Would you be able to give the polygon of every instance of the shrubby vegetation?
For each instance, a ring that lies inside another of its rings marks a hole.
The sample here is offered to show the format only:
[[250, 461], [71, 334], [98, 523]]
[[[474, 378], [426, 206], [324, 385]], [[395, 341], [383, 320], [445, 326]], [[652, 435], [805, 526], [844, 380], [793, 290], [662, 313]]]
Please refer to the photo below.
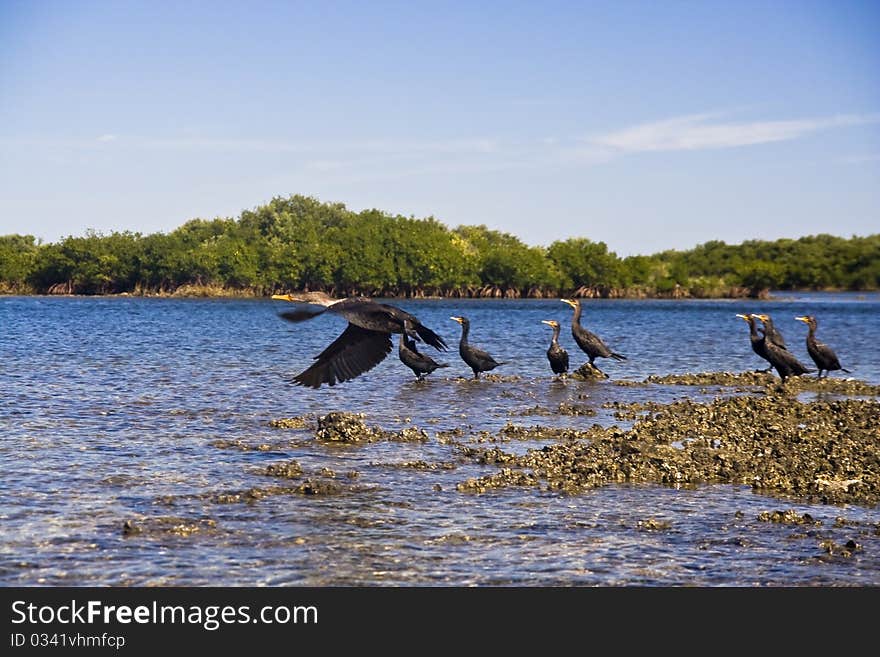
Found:
[[235, 219], [191, 220], [170, 233], [143, 234], [130, 232], [94, 233], [42, 245], [33, 236], [0, 235], [0, 292], [91, 294], [235, 294], [264, 295], [287, 290], [324, 290], [336, 295], [405, 296], [656, 296], [760, 296], [770, 289], [827, 289], [874, 290], [880, 288], [880, 235], [846, 238], [823, 235], [773, 241], [748, 241], [735, 246], [714, 240], [687, 251], [666, 251], [650, 256], [619, 257], [603, 243], [579, 237], [555, 242], [546, 248], [527, 245], [513, 235], [479, 226], [447, 227], [433, 218], [419, 219], [371, 210], [355, 213], [338, 203], [323, 203], [309, 196], [280, 197]]

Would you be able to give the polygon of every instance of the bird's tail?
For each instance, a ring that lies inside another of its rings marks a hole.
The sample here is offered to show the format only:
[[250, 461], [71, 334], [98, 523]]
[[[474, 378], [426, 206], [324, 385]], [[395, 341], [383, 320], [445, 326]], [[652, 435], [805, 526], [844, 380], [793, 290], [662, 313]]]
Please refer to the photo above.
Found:
[[440, 363], [436, 366], [439, 368], [450, 367], [450, 364], [448, 363]]
[[849, 370], [844, 368], [840, 368], [842, 372], [849, 373], [853, 373]]
[[618, 353], [612, 352], [611, 355], [612, 358], [619, 361], [626, 360], [627, 360], [627, 357], [622, 355]]
[[421, 339], [428, 344], [438, 350], [446, 350], [448, 347], [444, 340], [434, 332], [421, 324], [417, 324], [415, 329]]

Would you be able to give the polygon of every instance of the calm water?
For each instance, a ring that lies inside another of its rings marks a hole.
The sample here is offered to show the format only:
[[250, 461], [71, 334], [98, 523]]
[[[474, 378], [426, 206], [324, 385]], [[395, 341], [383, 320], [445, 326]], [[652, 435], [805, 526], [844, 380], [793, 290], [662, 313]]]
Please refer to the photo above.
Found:
[[[744, 487], [708, 486], [688, 491], [656, 486], [613, 486], [573, 496], [510, 488], [478, 495], [456, 492], [456, 482], [495, 471], [495, 467], [458, 463], [456, 469], [417, 470], [392, 466], [405, 461], [456, 462], [455, 449], [438, 441], [436, 431], [457, 427], [495, 431], [510, 420], [523, 425], [586, 426], [613, 421], [604, 401], [669, 401], [701, 392], [673, 386], [621, 387], [609, 382], [553, 382], [544, 353], [552, 331], [539, 320], [558, 319], [575, 368], [584, 361], [568, 333], [571, 310], [559, 301], [395, 301], [448, 340], [450, 352], [430, 355], [453, 365], [418, 383], [393, 352], [380, 366], [351, 382], [315, 391], [286, 383], [345, 328], [342, 319], [326, 315], [301, 325], [286, 324], [275, 315], [283, 301], [0, 297], [0, 462], [0, 585], [698, 585], [880, 585], [880, 536], [864, 527], [880, 522], [880, 509], [808, 505], [759, 495]], [[792, 318], [807, 313], [819, 317], [819, 337], [832, 345], [853, 376], [880, 385], [880, 296], [815, 294], [784, 297], [771, 301], [585, 301], [584, 323], [630, 360], [599, 363], [614, 379], [642, 380], [650, 374], [751, 370], [762, 365], [749, 346], [746, 324], [735, 313], [766, 312], [773, 316], [793, 351], [806, 363], [805, 326]], [[366, 413], [368, 423], [396, 430], [413, 424], [428, 431], [428, 443], [319, 444], [311, 432], [269, 427], [272, 419], [338, 410]], [[348, 491], [328, 496], [274, 495], [248, 503], [217, 503], [216, 494], [288, 483], [262, 474], [267, 464], [297, 459], [309, 475], [329, 467]], [[463, 314], [471, 318], [472, 341], [508, 364], [495, 371], [517, 380], [471, 382], [455, 348], [460, 327], [448, 317]], [[760, 512], [788, 509], [811, 514], [824, 524], [810, 532], [756, 520]], [[201, 528], [190, 536], [158, 531], [127, 537], [122, 530], [127, 519], [149, 528], [163, 517]], [[600, 414], [590, 418], [516, 414], [536, 406], [554, 408], [561, 402], [592, 405]], [[843, 544], [851, 537], [864, 547], [852, 557], [829, 558], [818, 544], [826, 537]], [[664, 530], [645, 530], [647, 518], [668, 523]], [[501, 444], [502, 449], [522, 452], [534, 443]], [[834, 529], [837, 516], [855, 524]]]

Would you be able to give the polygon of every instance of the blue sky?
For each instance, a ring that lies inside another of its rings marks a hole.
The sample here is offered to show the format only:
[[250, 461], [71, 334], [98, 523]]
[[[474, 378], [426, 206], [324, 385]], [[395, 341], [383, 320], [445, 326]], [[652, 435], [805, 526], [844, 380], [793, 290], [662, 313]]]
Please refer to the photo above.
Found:
[[93, 230], [169, 231], [194, 217], [235, 216], [279, 196], [295, 194], [416, 217], [433, 216], [448, 225], [479, 224], [514, 233], [531, 245], [579, 235], [606, 242], [619, 256], [692, 246], [710, 240], [776, 239], [824, 232], [844, 236], [880, 233], [880, 2], [310, 2], [64, 2], [0, 0], [0, 233], [26, 233], [48, 241]]

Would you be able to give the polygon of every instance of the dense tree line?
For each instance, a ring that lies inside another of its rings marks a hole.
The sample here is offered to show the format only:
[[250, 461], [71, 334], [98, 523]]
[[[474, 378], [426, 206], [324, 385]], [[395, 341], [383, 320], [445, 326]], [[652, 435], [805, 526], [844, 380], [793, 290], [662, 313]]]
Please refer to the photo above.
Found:
[[513, 235], [479, 226], [461, 226], [451, 229], [431, 217], [419, 219], [370, 210], [356, 213], [337, 203], [323, 203], [309, 196], [280, 197], [235, 219], [191, 220], [170, 233], [113, 232], [108, 235], [91, 232], [44, 245], [31, 236], [14, 235], [0, 236], [0, 293], [267, 294], [284, 290], [324, 290], [336, 295], [409, 296], [689, 296], [712, 297], [760, 295], [771, 289], [827, 289], [872, 290], [880, 289], [880, 235], [846, 238], [824, 235], [772, 241], [749, 241], [733, 246], [715, 240], [686, 251], [666, 251], [650, 256], [619, 257], [603, 243], [579, 237], [555, 242], [548, 247], [529, 246]]

